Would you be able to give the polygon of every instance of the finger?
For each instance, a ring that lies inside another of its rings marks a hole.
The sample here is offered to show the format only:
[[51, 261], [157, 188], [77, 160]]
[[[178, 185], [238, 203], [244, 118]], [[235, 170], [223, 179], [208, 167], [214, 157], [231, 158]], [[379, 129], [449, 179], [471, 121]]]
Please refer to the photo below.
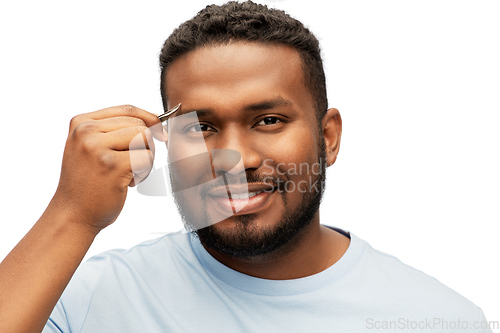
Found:
[[119, 188], [122, 189], [130, 184], [134, 177], [134, 174], [142, 174], [146, 172], [149, 173], [153, 165], [154, 155], [152, 151], [148, 149], [125, 151], [116, 151], [109, 149], [100, 153], [100, 164], [105, 166], [108, 177], [113, 178], [110, 182]]
[[130, 171], [132, 174], [132, 178], [130, 181], [129, 186], [134, 186], [138, 184], [144, 180], [148, 176], [152, 169], [154, 157], [154, 153], [149, 150], [134, 150], [128, 152], [130, 164]]
[[121, 116], [119, 117], [115, 117], [96, 120], [88, 120], [95, 125], [96, 130], [102, 133], [106, 133], [110, 132], [129, 127], [142, 126], [148, 128], [146, 124], [141, 118]]
[[132, 127], [128, 127], [116, 130], [112, 132], [105, 133], [101, 135], [102, 145], [105, 147], [110, 148], [114, 150], [121, 151], [141, 149], [149, 149], [154, 150], [154, 142], [152, 133], [150, 129], [144, 126], [136, 126]]
[[[142, 126], [145, 128], [147, 126], [142, 119], [137, 118], [133, 117], [115, 117], [98, 120], [92, 120], [91, 122], [96, 126], [96, 130], [103, 133], [107, 133], [130, 127]], [[164, 126], [160, 123], [148, 128], [150, 131], [148, 135], [148, 139], [150, 136], [151, 138], [148, 143], [152, 144], [153, 142], [152, 138], [154, 137], [158, 139], [154, 134], [156, 132], [161, 132], [164, 130], [158, 127]], [[165, 130], [165, 138], [159, 141], [168, 141], [168, 135]], [[152, 136], [149, 134], [153, 134]]]
[[92, 133], [106, 133], [129, 127], [143, 126], [144, 128], [148, 128], [142, 119], [131, 117], [115, 117], [99, 120], [94, 120], [90, 119], [82, 122], [75, 126], [72, 132], [70, 132], [70, 135], [81, 138], [86, 136]]
[[131, 167], [133, 177], [128, 186], [133, 187], [140, 183], [147, 178], [153, 167], [153, 160], [154, 154], [150, 154], [145, 150], [134, 150], [130, 151], [130, 155]]
[[152, 170], [146, 170], [148, 171], [144, 171], [138, 174], [134, 174], [133, 177], [132, 181], [130, 182], [128, 186], [130, 187], [134, 187], [146, 179], [149, 175], [151, 171]]
[[101, 110], [79, 115], [73, 118], [70, 125], [70, 130], [79, 124], [86, 121], [93, 120], [99, 120], [117, 117], [132, 117], [142, 119], [147, 127], [154, 127], [152, 131], [155, 138], [161, 141], [167, 140], [163, 133], [163, 127], [158, 117], [154, 114], [134, 106], [130, 105], [123, 105], [103, 109]]

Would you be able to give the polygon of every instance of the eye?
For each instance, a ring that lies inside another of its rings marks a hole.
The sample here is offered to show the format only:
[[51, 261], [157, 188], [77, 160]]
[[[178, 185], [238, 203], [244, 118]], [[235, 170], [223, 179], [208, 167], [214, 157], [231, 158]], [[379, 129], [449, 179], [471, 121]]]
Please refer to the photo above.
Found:
[[282, 122], [279, 118], [275, 117], [267, 117], [262, 119], [255, 125], [261, 126], [272, 125], [277, 124], [281, 122]]
[[206, 124], [203, 124], [197, 123], [190, 126], [186, 129], [186, 132], [197, 132], [197, 133], [209, 131], [214, 131], [214, 129], [210, 126]]

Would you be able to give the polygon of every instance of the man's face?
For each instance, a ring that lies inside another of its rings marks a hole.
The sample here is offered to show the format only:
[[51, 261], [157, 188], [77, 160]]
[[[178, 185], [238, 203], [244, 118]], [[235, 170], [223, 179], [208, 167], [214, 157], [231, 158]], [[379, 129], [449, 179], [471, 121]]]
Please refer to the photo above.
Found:
[[[237, 42], [221, 46], [209, 46], [197, 49], [174, 61], [165, 76], [169, 106], [182, 103], [181, 116], [196, 110], [195, 122], [181, 121], [169, 133], [169, 160], [178, 162], [171, 164], [171, 176], [176, 202], [185, 221], [190, 226], [211, 225], [196, 231], [203, 244], [227, 255], [248, 257], [269, 253], [291, 240], [310, 223], [318, 221], [318, 209], [324, 183], [324, 143], [315, 114], [312, 96], [305, 86], [301, 59], [297, 51], [287, 46]], [[196, 192], [179, 191], [183, 188], [197, 188]], [[203, 166], [203, 160], [209, 161], [209, 167]], [[210, 186], [195, 186], [210, 182]]]

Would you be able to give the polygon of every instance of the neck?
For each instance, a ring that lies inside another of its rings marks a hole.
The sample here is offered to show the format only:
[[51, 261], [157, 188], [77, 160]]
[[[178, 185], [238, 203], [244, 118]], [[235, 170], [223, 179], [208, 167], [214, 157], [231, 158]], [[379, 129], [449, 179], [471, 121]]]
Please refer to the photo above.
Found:
[[339, 260], [348, 248], [350, 241], [348, 238], [338, 232], [319, 224], [319, 217], [313, 222], [305, 228], [293, 239], [282, 247], [270, 254], [248, 258], [240, 258], [230, 257], [220, 253], [212, 249], [205, 247], [208, 252], [216, 259], [227, 266], [235, 270], [245, 274], [260, 278], [276, 280], [283, 280], [300, 278], [316, 274], [326, 269]]

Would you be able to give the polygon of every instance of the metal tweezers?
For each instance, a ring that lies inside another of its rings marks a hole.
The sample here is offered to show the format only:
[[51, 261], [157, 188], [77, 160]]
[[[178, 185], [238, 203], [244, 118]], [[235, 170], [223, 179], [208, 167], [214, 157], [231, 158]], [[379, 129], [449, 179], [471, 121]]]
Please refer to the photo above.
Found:
[[179, 103], [179, 104], [160, 115], [158, 117], [162, 123], [167, 120], [176, 112], [180, 109], [181, 105], [181, 103]]

